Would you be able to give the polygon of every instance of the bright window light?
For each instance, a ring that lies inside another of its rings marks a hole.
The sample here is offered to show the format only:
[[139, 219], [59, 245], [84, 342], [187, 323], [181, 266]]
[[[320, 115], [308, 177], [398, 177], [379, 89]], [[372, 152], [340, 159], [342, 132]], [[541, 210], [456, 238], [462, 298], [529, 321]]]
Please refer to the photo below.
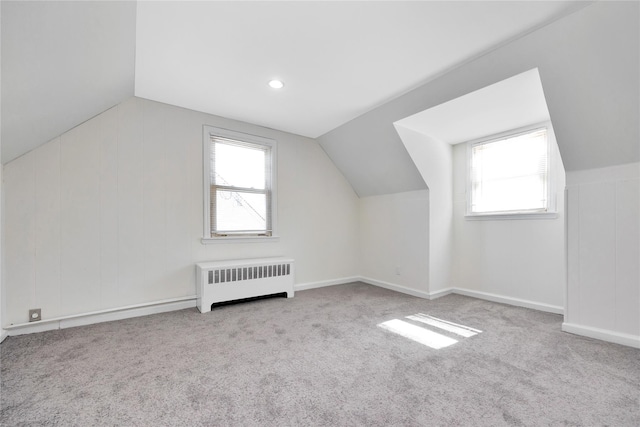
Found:
[[270, 160], [270, 147], [261, 145], [218, 138], [212, 138], [211, 196], [212, 234], [267, 234], [271, 231], [269, 221], [269, 195], [267, 171], [267, 166]]
[[427, 315], [419, 313], [411, 316], [407, 316], [407, 319], [413, 320], [419, 322], [442, 329], [443, 330], [447, 331], [466, 338], [474, 336], [483, 331], [440, 319]]
[[394, 319], [377, 325], [381, 328], [435, 349], [441, 349], [452, 345], [458, 342], [458, 341], [454, 339], [410, 323], [398, 319]]
[[274, 225], [276, 142], [269, 139], [212, 127], [204, 127], [205, 157], [204, 167], [205, 175], [205, 216], [204, 237], [208, 239], [250, 237], [268, 237], [273, 235]]
[[547, 212], [549, 208], [549, 146], [546, 127], [501, 138], [472, 144], [470, 150], [470, 214], [505, 213], [524, 213]]

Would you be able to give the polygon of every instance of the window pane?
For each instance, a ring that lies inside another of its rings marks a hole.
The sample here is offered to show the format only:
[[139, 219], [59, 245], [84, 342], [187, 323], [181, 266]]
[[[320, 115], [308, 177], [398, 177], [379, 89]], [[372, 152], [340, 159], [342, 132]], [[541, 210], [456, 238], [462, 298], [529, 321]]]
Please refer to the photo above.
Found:
[[474, 147], [474, 158], [478, 172], [482, 172], [480, 178], [484, 181], [529, 175], [542, 173], [546, 173], [547, 144], [545, 140], [541, 138], [536, 140], [531, 140], [515, 141], [511, 139]]
[[217, 231], [222, 232], [233, 231], [237, 232], [244, 231], [261, 231], [263, 232], [267, 230], [267, 199], [266, 194], [245, 193], [234, 191], [227, 191], [217, 190], [216, 193], [215, 209], [217, 225]]
[[471, 212], [476, 213], [520, 211], [535, 210], [545, 210], [547, 206], [548, 145], [546, 137], [546, 129], [541, 129], [530, 133], [500, 140], [474, 145], [471, 154]]
[[500, 180], [486, 182], [481, 185], [474, 191], [476, 203], [473, 210], [475, 212], [499, 212], [525, 210], [546, 209], [546, 193], [545, 188], [540, 177], [531, 176], [508, 180]]
[[266, 149], [254, 148], [243, 145], [238, 145], [216, 141], [214, 149], [215, 153], [212, 182], [219, 185], [260, 189], [265, 189], [265, 171]]

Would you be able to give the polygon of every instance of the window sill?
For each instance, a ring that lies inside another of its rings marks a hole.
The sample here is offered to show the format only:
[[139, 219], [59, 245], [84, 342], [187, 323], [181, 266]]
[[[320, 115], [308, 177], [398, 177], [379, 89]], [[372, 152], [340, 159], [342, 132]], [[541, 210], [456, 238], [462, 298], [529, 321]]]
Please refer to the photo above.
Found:
[[279, 240], [279, 236], [260, 236], [262, 237], [254, 236], [226, 236], [228, 237], [205, 238], [201, 238], [201, 243], [205, 245], [212, 244], [239, 243], [257, 243], [276, 242]]
[[469, 214], [465, 215], [465, 220], [535, 220], [543, 220], [554, 219], [558, 218], [557, 212], [539, 212], [537, 213], [526, 213], [482, 214]]

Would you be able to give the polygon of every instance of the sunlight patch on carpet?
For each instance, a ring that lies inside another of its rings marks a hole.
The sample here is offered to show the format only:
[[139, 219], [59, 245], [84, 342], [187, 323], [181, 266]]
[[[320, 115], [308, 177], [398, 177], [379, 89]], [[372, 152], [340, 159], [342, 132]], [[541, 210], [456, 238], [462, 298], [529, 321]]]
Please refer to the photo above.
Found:
[[405, 318], [426, 324], [455, 334], [467, 338], [474, 336], [483, 331], [463, 325], [458, 324], [420, 313], [414, 315], [408, 316]]
[[394, 319], [379, 324], [378, 326], [384, 329], [434, 349], [441, 349], [452, 345], [458, 342], [458, 341], [454, 339], [416, 325], [398, 319]]

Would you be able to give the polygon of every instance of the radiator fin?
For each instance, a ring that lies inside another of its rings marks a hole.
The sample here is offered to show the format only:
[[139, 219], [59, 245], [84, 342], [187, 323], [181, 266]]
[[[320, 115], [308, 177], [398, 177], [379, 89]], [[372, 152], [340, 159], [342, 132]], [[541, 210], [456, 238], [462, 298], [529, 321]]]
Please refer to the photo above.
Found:
[[291, 265], [288, 263], [278, 263], [276, 264], [262, 265], [258, 266], [246, 267], [221, 268], [208, 271], [208, 283], [212, 284], [253, 280], [270, 277], [287, 276], [291, 274]]

